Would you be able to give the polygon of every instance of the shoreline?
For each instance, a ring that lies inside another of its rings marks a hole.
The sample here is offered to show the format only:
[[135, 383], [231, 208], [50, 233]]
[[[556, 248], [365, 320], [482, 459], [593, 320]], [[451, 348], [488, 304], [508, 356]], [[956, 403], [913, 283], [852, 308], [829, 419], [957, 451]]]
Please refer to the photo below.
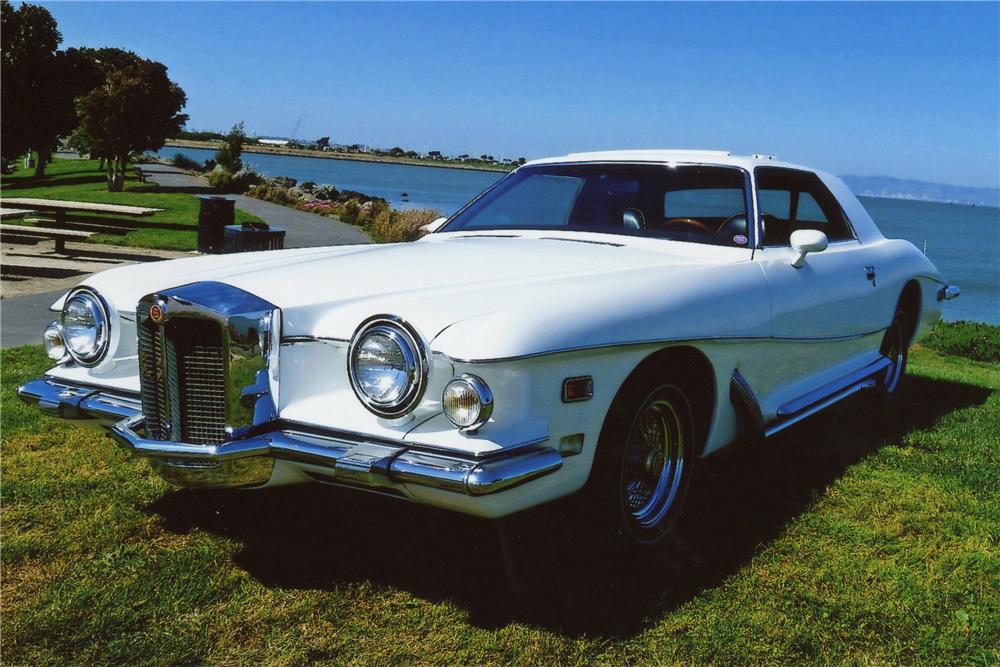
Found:
[[[408, 166], [421, 166], [434, 168], [455, 169], [496, 173], [508, 173], [511, 169], [500, 166], [493, 168], [481, 166], [471, 166], [459, 163], [443, 162], [428, 159], [382, 156], [360, 153], [346, 153], [331, 151], [316, 151], [312, 150], [247, 144], [242, 149], [244, 153], [254, 153], [280, 155], [318, 159], [342, 160], [373, 163], [400, 164]], [[163, 148], [192, 148], [217, 151], [220, 144], [212, 141], [172, 140], [165, 142]]]

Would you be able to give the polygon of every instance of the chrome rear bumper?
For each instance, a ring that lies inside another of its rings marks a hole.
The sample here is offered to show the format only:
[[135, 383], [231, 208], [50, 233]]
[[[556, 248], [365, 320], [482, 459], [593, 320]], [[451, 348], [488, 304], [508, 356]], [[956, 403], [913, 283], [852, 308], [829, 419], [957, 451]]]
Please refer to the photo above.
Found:
[[45, 378], [30, 382], [18, 388], [18, 395], [27, 402], [36, 403], [46, 413], [65, 418], [90, 419], [109, 425], [111, 438], [137, 455], [149, 458], [159, 473], [169, 481], [188, 487], [255, 487], [269, 482], [275, 459], [292, 461], [314, 467], [333, 482], [375, 490], [390, 490], [414, 484], [475, 496], [481, 496], [501, 491], [556, 471], [562, 466], [562, 457], [556, 450], [541, 443], [503, 451], [491, 456], [478, 458], [427, 450], [407, 444], [372, 440], [353, 435], [326, 432], [314, 433], [291, 426], [274, 425], [274, 429], [216, 445], [203, 445], [151, 439], [144, 437], [139, 396], [120, 394]]

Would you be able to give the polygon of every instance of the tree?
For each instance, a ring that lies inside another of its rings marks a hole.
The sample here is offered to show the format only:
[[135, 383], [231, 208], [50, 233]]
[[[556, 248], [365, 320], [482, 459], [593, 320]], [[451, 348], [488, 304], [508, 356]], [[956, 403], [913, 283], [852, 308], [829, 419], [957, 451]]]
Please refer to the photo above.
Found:
[[120, 191], [124, 185], [124, 173], [130, 156], [135, 153], [162, 148], [167, 138], [177, 135], [189, 116], [180, 112], [186, 102], [186, 95], [182, 89], [168, 78], [166, 66], [161, 63], [141, 58], [132, 53], [115, 49], [81, 50], [91, 57], [95, 66], [103, 76], [103, 80], [92, 90], [77, 101], [81, 129], [90, 139], [92, 149], [107, 160], [108, 187], [110, 191]]
[[222, 146], [220, 147], [215, 156], [216, 162], [231, 173], [237, 173], [242, 167], [241, 157], [243, 146], [246, 140], [246, 135], [244, 129], [244, 123], [241, 121], [233, 127], [223, 140]]
[[524, 165], [526, 162], [526, 158], [524, 157], [521, 157], [517, 158], [517, 163], [520, 165]]
[[316, 142], [316, 148], [320, 150], [327, 150], [330, 145], [330, 138], [327, 136], [319, 138]]
[[58, 147], [59, 137], [71, 134], [77, 123], [74, 99], [88, 90], [94, 83], [87, 66], [72, 49], [65, 52], [56, 50], [62, 39], [55, 20], [44, 7], [23, 3], [16, 10], [7, 0], [3, 0], [0, 7], [0, 30], [3, 34], [2, 49], [3, 94], [0, 98], [0, 137], [4, 159], [11, 159], [31, 149], [37, 150], [36, 176], [42, 176], [53, 151]]

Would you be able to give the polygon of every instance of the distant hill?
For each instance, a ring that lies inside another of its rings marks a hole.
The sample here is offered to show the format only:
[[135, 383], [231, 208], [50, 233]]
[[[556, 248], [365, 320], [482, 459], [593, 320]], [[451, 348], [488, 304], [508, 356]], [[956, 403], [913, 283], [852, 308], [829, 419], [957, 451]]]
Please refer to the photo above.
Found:
[[879, 176], [863, 176], [845, 175], [843, 179], [856, 195], [889, 198], [991, 206], [1000, 208], [1000, 189], [957, 186], [916, 180]]

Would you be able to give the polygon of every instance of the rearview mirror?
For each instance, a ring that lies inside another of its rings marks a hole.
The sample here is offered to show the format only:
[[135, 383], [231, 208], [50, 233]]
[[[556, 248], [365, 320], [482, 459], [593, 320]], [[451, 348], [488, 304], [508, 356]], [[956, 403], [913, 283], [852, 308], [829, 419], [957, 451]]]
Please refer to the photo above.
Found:
[[446, 223], [448, 219], [447, 217], [440, 217], [429, 223], [421, 228], [428, 233], [432, 233], [436, 231]]
[[828, 246], [828, 239], [824, 232], [816, 230], [807, 229], [794, 231], [790, 237], [790, 245], [798, 254], [797, 258], [790, 264], [796, 268], [801, 268], [808, 253], [824, 251]]

